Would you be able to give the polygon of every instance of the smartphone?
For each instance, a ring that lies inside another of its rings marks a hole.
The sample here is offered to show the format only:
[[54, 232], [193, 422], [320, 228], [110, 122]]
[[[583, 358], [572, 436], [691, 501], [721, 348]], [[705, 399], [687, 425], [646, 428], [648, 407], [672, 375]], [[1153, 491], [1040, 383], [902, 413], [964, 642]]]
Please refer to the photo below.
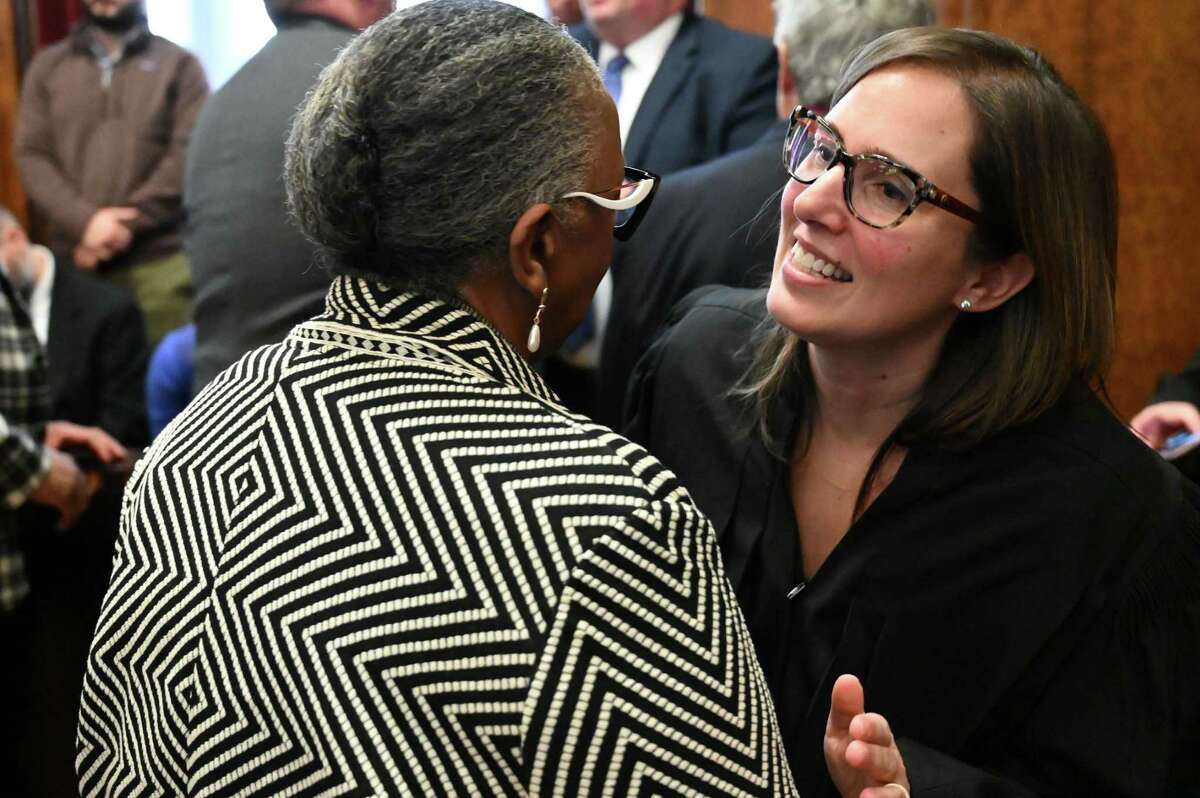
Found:
[[1200, 446], [1200, 433], [1182, 432], [1169, 437], [1159, 452], [1166, 460], [1175, 460]]

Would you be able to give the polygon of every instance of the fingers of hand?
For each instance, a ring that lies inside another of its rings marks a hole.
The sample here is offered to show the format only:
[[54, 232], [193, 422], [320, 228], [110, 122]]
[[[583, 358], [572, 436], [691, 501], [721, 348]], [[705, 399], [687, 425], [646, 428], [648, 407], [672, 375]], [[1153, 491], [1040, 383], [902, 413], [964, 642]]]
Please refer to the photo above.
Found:
[[877, 713], [864, 713], [853, 718], [849, 726], [850, 733], [853, 738], [867, 743], [887, 747], [892, 745], [894, 741], [890, 726], [885, 718]]
[[902, 763], [898, 750], [893, 746], [883, 746], [871, 744], [855, 739], [846, 747], [845, 758], [847, 763], [871, 779], [883, 783], [894, 781], [900, 772]]
[[96, 439], [90, 443], [93, 450], [102, 462], [109, 463], [126, 457], [127, 451], [120, 443], [101, 430], [96, 429]]
[[1130, 423], [1131, 429], [1155, 448], [1160, 448], [1171, 434], [1181, 431], [1200, 432], [1200, 412], [1195, 405], [1187, 402], [1163, 402], [1146, 407], [1134, 417]]
[[865, 701], [862, 685], [856, 677], [850, 674], [844, 674], [836, 680], [832, 690], [830, 712], [827, 725], [827, 734], [838, 733], [847, 734], [851, 722], [865, 710]]
[[1180, 402], [1178, 410], [1178, 419], [1180, 424], [1190, 432], [1200, 432], [1200, 411], [1196, 406], [1186, 402]]
[[46, 445], [54, 449], [60, 449], [64, 447], [81, 441], [84, 428], [71, 422], [61, 421], [53, 421], [46, 424], [44, 439]]
[[898, 785], [892, 784], [883, 786], [875, 787], [865, 789], [860, 793], [859, 798], [910, 798], [910, 794], [908, 793]]

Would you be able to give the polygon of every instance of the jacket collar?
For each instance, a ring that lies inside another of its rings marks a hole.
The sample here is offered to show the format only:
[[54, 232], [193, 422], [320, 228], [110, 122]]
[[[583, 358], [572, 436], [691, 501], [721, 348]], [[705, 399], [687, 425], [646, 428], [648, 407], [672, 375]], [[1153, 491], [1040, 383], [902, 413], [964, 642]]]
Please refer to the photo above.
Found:
[[[85, 18], [75, 26], [70, 35], [72, 47], [78, 51], [89, 54], [94, 54], [98, 45], [95, 36], [95, 26]], [[121, 60], [130, 55], [146, 48], [150, 42], [151, 34], [146, 20], [142, 19], [139, 23], [132, 28], [125, 36]]]
[[461, 300], [387, 286], [367, 279], [342, 275], [334, 278], [327, 296], [325, 313], [299, 326], [292, 336], [360, 348], [386, 355], [405, 354], [457, 365], [561, 407], [561, 401], [506, 339], [470, 306]]
[[358, 30], [333, 17], [322, 14], [290, 11], [285, 11], [276, 15], [272, 20], [278, 30], [295, 29], [313, 26], [320, 26], [338, 29], [357, 34]]

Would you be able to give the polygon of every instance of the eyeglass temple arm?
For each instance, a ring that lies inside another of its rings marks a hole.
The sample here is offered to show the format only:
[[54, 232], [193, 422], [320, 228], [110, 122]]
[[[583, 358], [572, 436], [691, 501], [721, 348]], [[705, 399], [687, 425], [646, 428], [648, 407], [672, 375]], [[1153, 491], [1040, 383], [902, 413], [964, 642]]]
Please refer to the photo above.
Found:
[[975, 224], [981, 224], [985, 221], [982, 214], [969, 206], [931, 184], [927, 184], [923, 192], [927, 200], [941, 207], [945, 210]]
[[653, 189], [656, 181], [652, 177], [638, 181], [638, 186], [630, 196], [617, 200], [612, 200], [587, 192], [573, 192], [563, 195], [563, 199], [579, 197], [587, 199], [605, 208], [617, 211], [630, 209], [636, 207]]

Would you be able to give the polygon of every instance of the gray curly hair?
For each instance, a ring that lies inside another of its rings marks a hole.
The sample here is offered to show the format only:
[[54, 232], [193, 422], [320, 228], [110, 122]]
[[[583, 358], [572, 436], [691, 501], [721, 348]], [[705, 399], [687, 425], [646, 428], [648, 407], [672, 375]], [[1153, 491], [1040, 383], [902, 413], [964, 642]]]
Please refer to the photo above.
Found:
[[385, 282], [451, 293], [478, 270], [506, 263], [508, 238], [515, 222], [530, 205], [548, 201], [566, 225], [576, 224], [579, 213], [567, 203], [556, 205], [557, 198], [586, 184], [596, 143], [595, 97], [605, 93], [595, 62], [564, 30], [528, 13], [496, 0], [433, 0], [392, 14], [356, 38], [322, 74], [294, 122], [287, 145], [285, 175], [289, 205], [302, 231], [316, 246], [324, 265], [335, 273], [364, 275]]
[[935, 12], [931, 0], [772, 0], [776, 16], [775, 42], [786, 45], [789, 70], [795, 81], [798, 97], [807, 106], [829, 107], [844, 66], [854, 51], [889, 31], [934, 24]]

